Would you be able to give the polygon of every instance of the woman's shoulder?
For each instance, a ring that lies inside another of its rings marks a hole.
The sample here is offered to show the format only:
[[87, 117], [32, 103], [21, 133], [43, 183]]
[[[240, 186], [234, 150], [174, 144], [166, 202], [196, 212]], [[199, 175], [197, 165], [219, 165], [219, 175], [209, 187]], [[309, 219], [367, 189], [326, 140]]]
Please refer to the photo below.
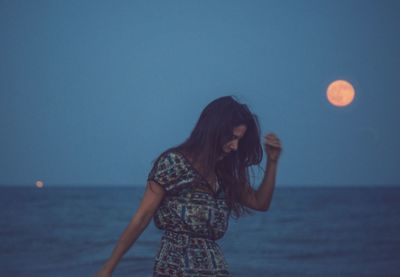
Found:
[[164, 187], [166, 191], [168, 191], [180, 187], [180, 184], [186, 183], [182, 180], [188, 181], [186, 179], [190, 176], [184, 156], [180, 152], [179, 150], [173, 149], [168, 149], [160, 154], [154, 162], [153, 166], [148, 176], [148, 180], [154, 181]]
[[169, 148], [158, 155], [154, 162], [155, 164], [159, 164], [178, 165], [183, 164], [185, 160], [185, 157], [181, 150], [180, 150], [176, 148]]

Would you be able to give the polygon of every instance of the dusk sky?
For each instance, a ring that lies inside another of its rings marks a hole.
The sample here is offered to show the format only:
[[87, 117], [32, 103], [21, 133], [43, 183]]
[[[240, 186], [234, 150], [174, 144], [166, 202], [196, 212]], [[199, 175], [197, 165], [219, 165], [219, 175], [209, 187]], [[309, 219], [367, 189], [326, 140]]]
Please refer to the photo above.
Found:
[[[178, 144], [188, 137], [202, 110], [211, 101], [223, 95], [234, 95], [258, 116], [263, 134], [273, 132], [280, 138], [283, 148], [278, 168], [277, 186], [301, 186], [400, 185], [400, 90], [400, 1], [333, 0], [329, 1], [47, 1], [0, 1], [0, 185], [34, 185], [36, 180], [43, 180], [46, 186], [71, 185], [112, 185], [144, 186], [152, 161], [165, 149]], [[329, 84], [338, 78], [351, 82], [356, 92], [354, 100], [350, 105], [340, 108], [327, 102], [326, 91]]]

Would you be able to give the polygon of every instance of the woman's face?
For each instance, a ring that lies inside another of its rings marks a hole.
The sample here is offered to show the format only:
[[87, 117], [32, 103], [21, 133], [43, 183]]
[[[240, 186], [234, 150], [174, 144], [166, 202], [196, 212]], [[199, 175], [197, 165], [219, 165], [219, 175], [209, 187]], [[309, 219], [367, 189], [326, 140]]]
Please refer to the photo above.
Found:
[[235, 151], [238, 149], [240, 140], [244, 135], [247, 129], [246, 125], [239, 125], [233, 129], [233, 133], [232, 140], [228, 141], [227, 143], [223, 145], [223, 156], [225, 156], [233, 151]]

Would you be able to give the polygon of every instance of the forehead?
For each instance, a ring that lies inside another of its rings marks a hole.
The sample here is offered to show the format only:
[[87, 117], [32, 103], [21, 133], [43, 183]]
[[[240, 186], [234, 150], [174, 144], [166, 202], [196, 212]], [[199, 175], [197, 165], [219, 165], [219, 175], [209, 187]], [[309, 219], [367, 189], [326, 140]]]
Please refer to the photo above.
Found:
[[240, 125], [236, 127], [233, 130], [234, 135], [241, 136], [245, 133], [247, 129], [246, 125]]

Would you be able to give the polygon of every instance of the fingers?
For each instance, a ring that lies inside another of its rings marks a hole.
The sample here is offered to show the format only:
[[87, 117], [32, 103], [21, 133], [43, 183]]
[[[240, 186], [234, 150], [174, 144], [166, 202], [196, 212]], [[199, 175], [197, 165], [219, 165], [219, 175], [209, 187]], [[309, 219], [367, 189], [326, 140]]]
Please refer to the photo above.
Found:
[[280, 139], [273, 133], [270, 133], [264, 136], [264, 143], [267, 144], [277, 147], [280, 147], [281, 145]]
[[280, 143], [269, 142], [267, 141], [266, 140], [265, 144], [268, 145], [275, 147], [280, 148], [282, 147]]
[[279, 138], [273, 133], [270, 133], [264, 136], [265, 140], [273, 141], [278, 142], [280, 142]]

